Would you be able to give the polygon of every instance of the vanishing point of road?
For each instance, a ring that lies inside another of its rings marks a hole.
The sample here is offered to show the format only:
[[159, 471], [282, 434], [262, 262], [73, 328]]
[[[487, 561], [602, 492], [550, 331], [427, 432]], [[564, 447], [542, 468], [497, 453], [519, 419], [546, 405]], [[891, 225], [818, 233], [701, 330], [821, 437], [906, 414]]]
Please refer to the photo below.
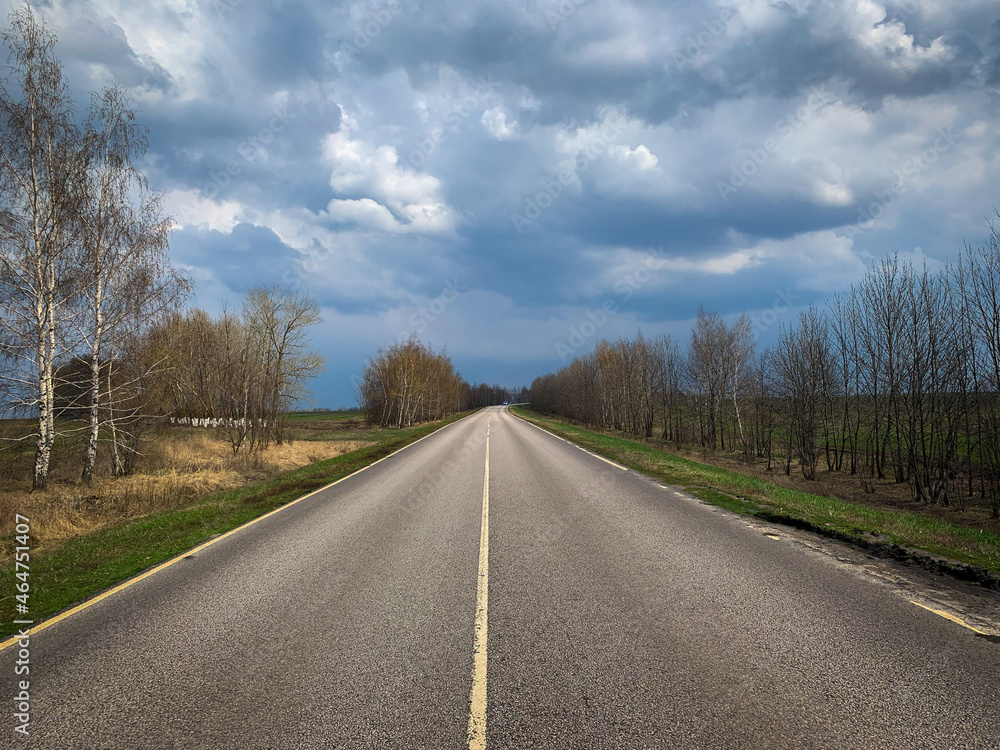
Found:
[[[191, 554], [32, 636], [32, 735], [25, 741], [7, 728], [10, 745], [61, 750], [372, 748], [554, 748], [1000, 748], [1000, 644], [909, 602], [824, 555], [770, 536], [743, 520], [580, 449], [494, 407], [478, 412], [347, 478]], [[15, 648], [0, 652], [0, 669], [12, 680]]]

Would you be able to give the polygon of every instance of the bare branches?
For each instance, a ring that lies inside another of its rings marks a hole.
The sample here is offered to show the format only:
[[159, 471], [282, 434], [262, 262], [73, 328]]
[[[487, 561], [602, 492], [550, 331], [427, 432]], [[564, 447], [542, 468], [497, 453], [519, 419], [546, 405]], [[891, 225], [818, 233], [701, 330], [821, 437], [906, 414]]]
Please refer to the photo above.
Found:
[[805, 479], [815, 479], [818, 459], [816, 442], [821, 421], [826, 413], [825, 405], [833, 395], [830, 385], [830, 373], [835, 371], [834, 355], [830, 342], [829, 324], [826, 318], [811, 306], [800, 314], [797, 325], [782, 329], [779, 341], [768, 362], [774, 373], [775, 395], [784, 401], [789, 444], [799, 461]]
[[529, 398], [536, 409], [640, 437], [650, 437], [650, 420], [661, 419], [663, 440], [697, 444], [706, 450], [741, 451], [747, 462], [764, 457], [770, 471], [776, 450], [784, 452], [786, 474], [797, 462], [805, 479], [816, 479], [823, 468], [858, 476], [865, 491], [874, 492], [880, 479], [910, 486], [914, 502], [963, 507], [976, 492], [988, 503], [994, 517], [1000, 517], [1000, 233], [993, 227], [986, 247], [967, 250], [958, 264], [936, 273], [891, 256], [876, 264], [854, 287], [830, 301], [827, 313], [810, 306], [781, 331], [775, 347], [756, 356], [746, 316], [725, 320], [715, 312], [699, 309], [685, 358], [669, 337], [650, 343], [643, 338], [598, 343], [592, 353], [578, 357], [565, 368], [534, 380]]
[[89, 432], [81, 479], [88, 483], [92, 480], [101, 425], [114, 419], [115, 411], [110, 401], [119, 400], [111, 390], [102, 391], [102, 362], [106, 359], [120, 359], [126, 345], [159, 318], [177, 309], [187, 294], [188, 284], [171, 266], [167, 252], [170, 222], [161, 209], [161, 196], [148, 190], [145, 178], [132, 162], [146, 152], [145, 129], [137, 124], [125, 91], [115, 86], [93, 95], [90, 117], [84, 135], [86, 164], [78, 202], [82, 252], [79, 271], [80, 338], [89, 366], [88, 412]]
[[467, 387], [455, 371], [446, 351], [436, 352], [413, 336], [407, 342], [383, 348], [368, 363], [358, 390], [359, 401], [369, 423], [400, 428], [422, 421], [442, 418], [465, 408]]
[[438, 352], [420, 342], [414, 333], [408, 341], [381, 348], [376, 355], [367, 362], [363, 377], [357, 387], [357, 398], [368, 422], [379, 426], [400, 428], [425, 421], [441, 419], [465, 409], [504, 403], [514, 399], [513, 392], [500, 386], [490, 386], [484, 383], [469, 386], [455, 370], [445, 348]]
[[86, 420], [87, 441], [81, 479], [92, 481], [100, 439], [111, 442], [112, 474], [126, 474], [139, 451], [139, 437], [155, 414], [218, 420], [230, 433], [234, 452], [283, 440], [285, 412], [306, 393], [305, 383], [322, 369], [322, 359], [309, 348], [305, 330], [321, 322], [316, 302], [304, 295], [272, 287], [250, 290], [240, 316], [225, 314], [217, 321], [197, 311], [183, 317], [178, 312], [189, 291], [189, 282], [169, 263], [168, 242], [171, 220], [163, 211], [161, 195], [151, 190], [136, 163], [147, 151], [147, 134], [130, 105], [127, 91], [115, 85], [93, 94], [86, 124], [78, 128], [51, 34], [26, 5], [12, 13], [4, 40], [10, 51], [10, 66], [0, 85], [0, 313], [0, 393], [6, 398], [2, 410], [16, 409], [37, 415], [34, 488], [45, 488], [56, 427], [56, 409]]
[[323, 359], [309, 347], [308, 329], [322, 322], [316, 302], [307, 295], [274, 287], [250, 289], [245, 298], [239, 315], [225, 311], [216, 320], [200, 310], [174, 315], [147, 332], [143, 338], [148, 360], [162, 355], [171, 364], [149, 379], [150, 398], [156, 402], [159, 411], [182, 423], [201, 423], [223, 429], [234, 452], [258, 450], [283, 439], [285, 416], [292, 406], [307, 395], [306, 383], [323, 369]]
[[[36, 454], [33, 485], [37, 490], [46, 487], [51, 450], [55, 435], [53, 404], [55, 383], [53, 373], [56, 361], [68, 348], [64, 334], [74, 310], [78, 222], [74, 205], [83, 163], [80, 133], [73, 123], [72, 105], [54, 49], [56, 37], [36, 20], [28, 4], [10, 14], [10, 28], [2, 35], [10, 53], [9, 77], [0, 82], [0, 309], [0, 350], [6, 365], [2, 373], [6, 392], [16, 405], [37, 413]], [[27, 372], [33, 375], [30, 386], [24, 388]]]

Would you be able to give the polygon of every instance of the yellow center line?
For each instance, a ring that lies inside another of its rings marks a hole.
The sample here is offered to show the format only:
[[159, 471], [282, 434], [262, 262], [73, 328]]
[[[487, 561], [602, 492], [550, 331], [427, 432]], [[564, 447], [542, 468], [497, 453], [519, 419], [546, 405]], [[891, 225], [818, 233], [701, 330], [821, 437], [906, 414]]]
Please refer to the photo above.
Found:
[[468, 746], [470, 750], [486, 750], [487, 696], [486, 680], [487, 674], [488, 583], [489, 533], [489, 437], [487, 433], [481, 524], [480, 548], [477, 589], [477, 602], [475, 622], [474, 661], [470, 699], [470, 712], [468, 726]]

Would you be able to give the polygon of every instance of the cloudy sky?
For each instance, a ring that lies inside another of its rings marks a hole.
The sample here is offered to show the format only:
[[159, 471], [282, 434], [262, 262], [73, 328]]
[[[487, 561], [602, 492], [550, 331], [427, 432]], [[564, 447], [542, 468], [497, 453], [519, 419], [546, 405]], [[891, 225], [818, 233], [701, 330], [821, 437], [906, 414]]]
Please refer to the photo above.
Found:
[[993, 206], [1000, 204], [1000, 12], [994, 0], [907, 0], [888, 4], [863, 0], [738, 0], [687, 2], [652, 0], [382, 0], [350, 3], [273, 0], [61, 0], [34, 4], [60, 37], [59, 51], [81, 105], [88, 91], [116, 81], [129, 89], [152, 141], [145, 168], [177, 220], [171, 254], [197, 281], [197, 304], [214, 311], [261, 282], [297, 285], [319, 299], [326, 324], [315, 335], [329, 369], [315, 384], [317, 406], [353, 404], [353, 379], [379, 345], [416, 331], [436, 348], [445, 344], [466, 379], [519, 385], [560, 366], [570, 353], [590, 349], [597, 337], [666, 332], [684, 336], [700, 302], [728, 316], [745, 310], [755, 317], [763, 346], [801, 305], [822, 301], [860, 276], [873, 260], [893, 251], [934, 264], [955, 256], [964, 242], [982, 243]]

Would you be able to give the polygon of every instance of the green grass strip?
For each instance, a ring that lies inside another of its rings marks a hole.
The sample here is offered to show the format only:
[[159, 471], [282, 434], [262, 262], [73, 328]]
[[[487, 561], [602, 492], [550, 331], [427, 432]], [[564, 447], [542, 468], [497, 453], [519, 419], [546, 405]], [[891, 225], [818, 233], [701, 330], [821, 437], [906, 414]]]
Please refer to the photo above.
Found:
[[[699, 463], [668, 453], [650, 445], [596, 432], [540, 415], [518, 407], [512, 407], [516, 415], [594, 452], [671, 485], [677, 486], [706, 501], [737, 513], [810, 530], [894, 555], [892, 546], [919, 550], [995, 574], [1000, 574], [1000, 536], [988, 531], [961, 527], [944, 521], [906, 512], [878, 509], [780, 486], [726, 469]], [[961, 569], [949, 572], [961, 574]]]
[[[203, 498], [181, 508], [150, 515], [75, 538], [47, 553], [33, 554], [30, 564], [29, 618], [37, 623], [65, 609], [186, 551], [341, 478], [345, 477], [467, 415], [461, 414], [436, 423], [400, 430], [379, 430], [377, 444], [277, 475], [263, 482]], [[18, 629], [9, 621], [26, 615], [16, 615], [14, 566], [12, 561], [3, 576], [4, 583], [0, 596], [0, 612], [11, 613], [0, 633], [7, 636]]]

